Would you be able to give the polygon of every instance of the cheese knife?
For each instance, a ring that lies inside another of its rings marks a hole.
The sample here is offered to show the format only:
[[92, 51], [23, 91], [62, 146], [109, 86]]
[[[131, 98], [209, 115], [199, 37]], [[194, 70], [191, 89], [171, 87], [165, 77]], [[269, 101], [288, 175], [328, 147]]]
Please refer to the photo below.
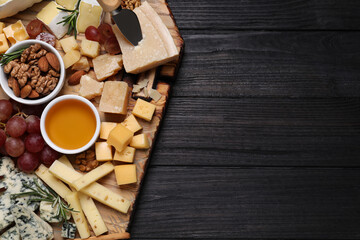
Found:
[[122, 0], [97, 0], [105, 12], [110, 12], [115, 23], [118, 27], [124, 36], [132, 45], [137, 46], [140, 41], [142, 40], [143, 36], [142, 37], [141, 27], [137, 16], [132, 10], [126, 9], [122, 9], [120, 5]]

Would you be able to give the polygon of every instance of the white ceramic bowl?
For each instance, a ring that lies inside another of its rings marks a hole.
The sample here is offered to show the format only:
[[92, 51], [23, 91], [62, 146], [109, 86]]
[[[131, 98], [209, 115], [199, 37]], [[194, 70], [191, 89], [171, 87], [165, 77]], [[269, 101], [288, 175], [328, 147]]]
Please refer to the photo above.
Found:
[[4, 72], [2, 67], [0, 67], [0, 80], [1, 86], [4, 91], [9, 97], [18, 102], [29, 105], [37, 105], [45, 103], [53, 99], [61, 90], [64, 84], [65, 80], [65, 68], [64, 63], [60, 54], [55, 48], [48, 44], [42, 41], [36, 40], [26, 40], [17, 43], [8, 49], [5, 53], [10, 53], [21, 48], [32, 45], [38, 43], [45, 49], [55, 54], [60, 62], [60, 74], [59, 81], [57, 85], [53, 91], [49, 95], [36, 99], [25, 99], [15, 96], [12, 89], [8, 85], [8, 76]]
[[[80, 153], [88, 149], [94, 144], [98, 137], [100, 132], [100, 117], [98, 112], [94, 105], [88, 100], [82, 97], [75, 95], [65, 95], [58, 97], [51, 101], [45, 108], [42, 114], [41, 119], [40, 125], [41, 133], [45, 141], [49, 146], [55, 150], [64, 154], [75, 154]], [[92, 110], [95, 116], [96, 120], [96, 127], [94, 135], [88, 143], [84, 146], [80, 148], [76, 149], [70, 149], [72, 150], [62, 148], [53, 143], [49, 137], [46, 131], [45, 124], [46, 118], [49, 111], [53, 106], [60, 102], [66, 100], [70, 100], [68, 99], [78, 100], [84, 103], [89, 106]]]

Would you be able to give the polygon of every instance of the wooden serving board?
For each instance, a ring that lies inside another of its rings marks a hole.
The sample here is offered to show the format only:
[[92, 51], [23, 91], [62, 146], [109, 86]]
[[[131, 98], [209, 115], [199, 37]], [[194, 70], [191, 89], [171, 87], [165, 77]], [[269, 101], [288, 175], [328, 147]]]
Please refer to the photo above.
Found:
[[[114, 191], [119, 193], [132, 202], [131, 208], [127, 214], [123, 214], [100, 203], [95, 202], [109, 230], [107, 234], [95, 237], [93, 233], [91, 239], [119, 239], [130, 238], [128, 231], [134, 212], [134, 208], [149, 161], [154, 144], [161, 122], [164, 117], [166, 106], [169, 98], [170, 86], [171, 81], [175, 79], [180, 64], [184, 46], [184, 42], [176, 25], [174, 18], [168, 5], [165, 0], [147, 0], [150, 4], [160, 16], [168, 28], [180, 52], [180, 58], [163, 66], [158, 67], [155, 82], [156, 89], [163, 95], [158, 102], [151, 101], [156, 105], [156, 111], [151, 122], [147, 122], [143, 120], [138, 119], [143, 128], [142, 133], [146, 134], [151, 144], [150, 150], [136, 150], [135, 158], [134, 162], [137, 166], [137, 176], [138, 180], [136, 184], [123, 185], [119, 187], [116, 183], [114, 172], [98, 181], [100, 183]], [[36, 14], [49, 2], [44, 1], [14, 16], [1, 20], [7, 25], [21, 19], [25, 25], [35, 18]], [[126, 116], [115, 114], [106, 114], [100, 113], [102, 121], [106, 121], [121, 122]], [[77, 94], [80, 86], [69, 86], [66, 82], [60, 94]], [[61, 239], [61, 226], [54, 225], [55, 240]], [[130, 97], [128, 107], [128, 116], [132, 111], [136, 100]], [[110, 80], [122, 80], [124, 75], [122, 71]], [[0, 98], [7, 98], [0, 87]], [[62, 55], [63, 53], [58, 41], [56, 47]], [[95, 98], [93, 102], [95, 106], [98, 106], [99, 98]], [[67, 76], [68, 78], [73, 70], [67, 70]], [[114, 166], [122, 163], [113, 160]], [[85, 37], [81, 33], [78, 38], [80, 40]], [[130, 87], [132, 87], [132, 81], [127, 78]], [[74, 159], [74, 156], [67, 156], [71, 159]]]

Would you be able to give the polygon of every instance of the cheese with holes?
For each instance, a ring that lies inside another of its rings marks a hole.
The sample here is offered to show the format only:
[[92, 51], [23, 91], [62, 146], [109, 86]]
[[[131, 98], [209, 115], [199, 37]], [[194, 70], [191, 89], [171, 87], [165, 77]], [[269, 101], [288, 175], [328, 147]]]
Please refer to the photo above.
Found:
[[97, 167], [84, 175], [80, 178], [74, 181], [73, 184], [74, 188], [78, 191], [105, 176], [114, 170], [114, 167], [112, 163], [111, 162], [107, 162]]
[[74, 36], [69, 37], [65, 38], [64, 38], [59, 41], [61, 45], [61, 46], [65, 53], [67, 53], [72, 50], [78, 50], [79, 48], [79, 46]]
[[77, 2], [77, 0], [56, 0], [56, 3], [69, 10], [74, 10]]
[[63, 198], [67, 197], [65, 196], [71, 193], [71, 190], [61, 181], [52, 175], [49, 171], [47, 167], [42, 164], [41, 164], [35, 172], [36, 175], [41, 179], [52, 189], [60, 196]]
[[120, 124], [118, 124], [110, 133], [108, 137], [107, 142], [108, 144], [114, 146], [116, 150], [121, 152], [121, 151], [125, 149], [126, 147], [130, 142], [133, 136], [133, 132], [128, 129], [122, 125]]
[[87, 27], [92, 26], [97, 27], [99, 26], [101, 21], [102, 9], [98, 2], [95, 0], [83, 0], [80, 2], [79, 11], [79, 15], [77, 19], [76, 25], [77, 27], [77, 31], [81, 33], [84, 33]]
[[99, 109], [100, 111], [108, 113], [125, 114], [127, 113], [127, 108], [129, 95], [129, 91], [127, 83], [122, 81], [107, 81], [104, 85], [103, 92], [100, 100]]
[[60, 5], [56, 4], [56, 2], [52, 1], [51, 1], [38, 13], [36, 17], [45, 24], [48, 28], [56, 37], [56, 38], [60, 39], [67, 33], [68, 29], [68, 24], [63, 25], [63, 23], [59, 24], [58, 23], [64, 20], [62, 18], [68, 16], [68, 13], [59, 9]]
[[137, 182], [136, 165], [134, 164], [129, 164], [125, 165], [119, 165], [115, 167], [115, 174], [118, 186], [119, 185], [123, 185], [127, 184], [136, 183]]
[[80, 86], [79, 95], [90, 100], [98, 96], [101, 96], [103, 89], [104, 84], [103, 82], [99, 82], [86, 75], [83, 75], [80, 80]]
[[130, 146], [135, 148], [138, 149], [148, 149], [150, 146], [147, 136], [144, 134], [140, 134], [133, 137], [130, 143]]
[[7, 40], [5, 34], [1, 33], [3, 34], [0, 34], [0, 53], [4, 53], [9, 49], [9, 45]]
[[81, 43], [81, 54], [88, 57], [93, 58], [99, 56], [100, 52], [100, 45], [98, 42], [85, 39], [83, 39]]
[[30, 38], [21, 20], [18, 20], [17, 22], [8, 26], [3, 29], [4, 34], [5, 32], [6, 37], [12, 45], [20, 41], [22, 41]]
[[78, 61], [79, 61], [79, 60], [81, 56], [80, 52], [76, 50], [71, 50], [63, 56], [63, 58], [64, 64], [66, 69], [70, 67]]
[[101, 216], [99, 211], [96, 206], [92, 198], [80, 192], [79, 191], [78, 195], [80, 202], [81, 207], [90, 225], [96, 236], [98, 236], [108, 231], [108, 230]]
[[120, 151], [115, 151], [115, 153], [113, 159], [114, 160], [123, 162], [132, 163], [133, 163], [136, 149], [132, 147], [126, 147], [123, 151], [119, 152]]
[[100, 133], [100, 138], [106, 140], [108, 139], [109, 134], [113, 128], [114, 129], [117, 125], [119, 123], [111, 122], [101, 122]]
[[85, 70], [83, 71], [88, 72], [90, 70], [90, 66], [89, 61], [87, 58], [88, 57], [82, 56], [79, 61], [77, 61], [74, 65], [73, 63], [72, 70], [80, 71], [78, 70]]
[[[81, 192], [104, 204], [114, 209], [126, 214], [130, 208], [131, 202], [119, 194], [114, 192], [98, 183], [95, 182], [82, 189]], [[73, 185], [72, 183], [78, 179], [83, 175], [73, 169], [68, 167], [64, 164], [56, 160], [51, 166], [49, 170], [52, 174], [69, 185]]]
[[147, 121], [151, 121], [152, 118], [155, 111], [155, 105], [145, 101], [139, 98], [137, 100], [133, 110], [132, 114]]
[[167, 28], [160, 18], [147, 2], [143, 2], [141, 6], [134, 9], [135, 12], [139, 20], [142, 32], [143, 38], [138, 44], [137, 46], [133, 46], [122, 34], [117, 26], [113, 24], [113, 30], [120, 45], [124, 61], [124, 67], [127, 72], [136, 74], [156, 67], [177, 59], [179, 54], [173, 39]]
[[76, 211], [71, 211], [72, 215], [78, 231], [81, 238], [87, 238], [90, 236], [90, 232], [87, 221], [81, 207], [79, 199], [78, 194], [77, 192], [73, 192], [66, 196], [66, 200], [70, 206], [70, 208], [72, 208]]
[[0, 33], [3, 33], [3, 29], [5, 28], [5, 23], [4, 22], [0, 22]]
[[93, 58], [93, 63], [94, 69], [96, 76], [99, 81], [105, 80], [107, 78], [116, 74], [117, 73], [122, 69], [122, 63], [123, 65], [122, 59], [122, 55], [117, 55], [105, 54], [99, 56], [94, 59]]
[[128, 116], [121, 124], [130, 130], [135, 133], [136, 132], [142, 129], [142, 127], [138, 122], [134, 116], [133, 114], [132, 114]]
[[112, 159], [112, 149], [110, 145], [109, 146], [107, 142], [98, 142], [94, 144], [96, 145], [95, 146], [96, 160], [99, 161], [111, 161]]

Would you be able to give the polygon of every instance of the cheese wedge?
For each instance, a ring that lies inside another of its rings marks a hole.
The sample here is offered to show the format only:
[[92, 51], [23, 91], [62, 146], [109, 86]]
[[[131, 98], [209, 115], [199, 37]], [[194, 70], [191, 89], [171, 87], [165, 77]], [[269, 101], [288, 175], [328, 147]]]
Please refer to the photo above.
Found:
[[80, 80], [80, 84], [81, 86], [79, 91], [79, 95], [90, 100], [98, 96], [101, 96], [103, 89], [104, 84], [103, 82], [99, 82], [86, 75], [83, 75]]
[[73, 166], [69, 160], [66, 155], [61, 156], [58, 160], [60, 162], [64, 164], [70, 168], [74, 169]]
[[[131, 202], [119, 194], [114, 192], [98, 183], [95, 182], [84, 188], [80, 190], [81, 192], [106, 205], [114, 209], [126, 214], [130, 208]], [[74, 187], [73, 182], [82, 177], [82, 174], [78, 172], [73, 169], [68, 167], [64, 164], [58, 161], [55, 161], [48, 170], [59, 179], [68, 184]]]
[[[139, 20], [143, 36], [143, 38], [135, 48], [131, 43], [126, 40], [116, 25], [113, 25], [113, 30], [120, 45], [123, 55], [124, 67], [127, 72], [136, 74], [156, 67], [178, 58], [179, 53], [169, 31], [154, 10], [150, 12], [151, 6], [144, 2], [140, 7], [133, 9]], [[154, 18], [156, 20], [150, 20], [147, 16]], [[146, 7], [143, 7], [144, 3]]]
[[122, 69], [123, 59], [122, 60], [122, 55], [115, 55], [105, 54], [99, 56], [94, 59], [93, 58], [93, 63], [94, 69], [97, 79], [97, 80], [101, 81], [104, 80], [109, 77], [115, 75], [118, 71]]
[[61, 6], [52, 1], [44, 7], [37, 15], [36, 17], [45, 24], [48, 28], [56, 37], [56, 38], [60, 39], [67, 33], [68, 29], [68, 24], [65, 25], [61, 24], [57, 24], [62, 21], [64, 17], [68, 16], [68, 13], [60, 10], [57, 8], [61, 7]]
[[77, 31], [81, 33], [85, 32], [86, 28], [90, 26], [98, 27], [100, 25], [102, 12], [103, 12], [102, 8], [96, 0], [82, 0], [79, 7], [79, 14], [76, 25], [77, 25]]
[[72, 216], [76, 225], [78, 231], [81, 238], [87, 238], [90, 236], [90, 232], [87, 221], [81, 207], [79, 199], [78, 194], [77, 192], [72, 192], [66, 196], [66, 200], [70, 206], [70, 208], [72, 208], [76, 211], [71, 211]]
[[69, 10], [74, 10], [77, 2], [77, 0], [56, 0], [56, 3]]

